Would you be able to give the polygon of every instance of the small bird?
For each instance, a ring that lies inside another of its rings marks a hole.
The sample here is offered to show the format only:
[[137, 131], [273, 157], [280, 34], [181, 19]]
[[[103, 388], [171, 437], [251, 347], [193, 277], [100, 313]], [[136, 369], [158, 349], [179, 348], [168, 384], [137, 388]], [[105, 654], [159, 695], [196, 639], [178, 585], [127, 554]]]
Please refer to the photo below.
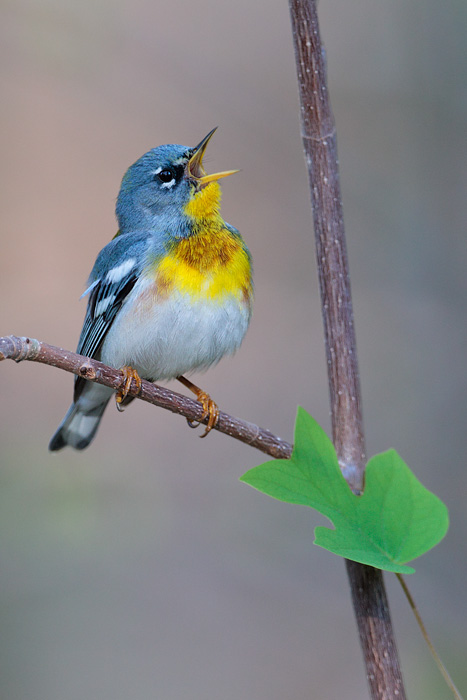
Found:
[[[233, 169], [208, 175], [203, 166], [203, 158], [208, 143], [216, 129], [213, 129], [195, 148], [175, 144], [163, 145], [148, 151], [129, 168], [123, 178], [116, 205], [116, 213], [119, 229], [115, 237], [100, 252], [91, 273], [84, 296], [89, 296], [86, 314], [77, 349], [78, 353], [97, 360], [122, 371], [122, 386], [116, 393], [117, 409], [122, 410], [134, 397], [128, 395], [133, 379], [140, 390], [142, 379], [153, 381], [176, 378], [194, 393], [203, 406], [203, 419], [209, 417], [203, 437], [207, 435], [217, 422], [219, 411], [211, 397], [182, 375], [198, 370], [204, 370], [238, 349], [248, 328], [252, 306], [252, 277], [251, 256], [238, 230], [224, 221], [220, 214], [221, 189], [217, 181], [238, 171]], [[80, 450], [88, 446], [94, 437], [105, 409], [113, 393], [110, 388], [75, 377], [73, 404], [50, 442], [49, 449], [54, 452], [68, 445]]]

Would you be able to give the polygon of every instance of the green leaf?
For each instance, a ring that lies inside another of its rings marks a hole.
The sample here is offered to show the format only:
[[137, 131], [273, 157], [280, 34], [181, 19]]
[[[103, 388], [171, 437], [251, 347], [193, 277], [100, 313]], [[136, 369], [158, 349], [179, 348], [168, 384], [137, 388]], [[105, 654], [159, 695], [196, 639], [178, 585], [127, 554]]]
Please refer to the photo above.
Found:
[[366, 469], [365, 490], [362, 496], [355, 496], [350, 490], [340, 470], [332, 442], [314, 419], [303, 409], [299, 407], [296, 420], [294, 448], [290, 459], [269, 461], [248, 471], [240, 480], [279, 500], [313, 507], [332, 521], [334, 528], [320, 527], [315, 528], [315, 544], [343, 557], [382, 569], [400, 573], [413, 573], [414, 569], [405, 564], [431, 549], [445, 536], [449, 524], [446, 506], [422, 485], [394, 449], [370, 458]]

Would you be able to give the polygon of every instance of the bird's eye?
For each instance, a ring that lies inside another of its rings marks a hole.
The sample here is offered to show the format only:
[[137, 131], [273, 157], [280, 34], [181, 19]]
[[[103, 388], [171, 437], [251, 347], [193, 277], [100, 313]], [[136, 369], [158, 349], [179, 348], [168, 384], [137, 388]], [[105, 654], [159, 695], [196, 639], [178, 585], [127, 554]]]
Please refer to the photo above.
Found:
[[162, 170], [158, 173], [156, 177], [163, 183], [168, 183], [174, 179], [175, 178], [175, 174], [173, 170], [169, 168], [167, 168]]

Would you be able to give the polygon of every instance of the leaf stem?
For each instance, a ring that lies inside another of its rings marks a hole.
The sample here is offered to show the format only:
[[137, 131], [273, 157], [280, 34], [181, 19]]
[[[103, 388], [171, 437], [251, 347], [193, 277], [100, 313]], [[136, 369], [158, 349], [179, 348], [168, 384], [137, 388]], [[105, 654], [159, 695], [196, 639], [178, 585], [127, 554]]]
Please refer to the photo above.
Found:
[[464, 700], [456, 687], [450, 675], [435, 648], [429, 636], [423, 621], [413, 598], [406, 584], [402, 574], [396, 573], [396, 575], [412, 610], [421, 631], [423, 637], [433, 657], [435, 662], [447, 685], [450, 689], [457, 700]]

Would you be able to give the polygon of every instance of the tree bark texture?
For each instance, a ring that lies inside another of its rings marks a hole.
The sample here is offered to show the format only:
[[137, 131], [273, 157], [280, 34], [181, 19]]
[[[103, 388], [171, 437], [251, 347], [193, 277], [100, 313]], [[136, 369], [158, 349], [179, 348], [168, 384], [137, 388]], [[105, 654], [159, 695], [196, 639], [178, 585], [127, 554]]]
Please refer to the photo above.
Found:
[[[107, 366], [100, 362], [28, 337], [7, 336], [0, 338], [0, 360], [12, 359], [18, 362], [25, 360], [35, 361], [65, 370], [92, 381], [117, 389], [121, 387], [123, 375], [121, 371]], [[259, 426], [220, 411], [218, 422], [213, 428], [258, 449], [274, 458], [288, 459], [292, 452], [292, 445]], [[133, 379], [129, 394], [147, 402], [179, 414], [191, 421], [201, 421], [203, 410], [201, 404], [191, 398], [144, 380], [138, 394], [136, 383]], [[203, 422], [208, 422], [206, 417]]]
[[[316, 4], [316, 0], [289, 0], [299, 88], [302, 136], [310, 186], [325, 340], [331, 408], [333, 440], [343, 474], [353, 491], [358, 494], [364, 487], [365, 450], [356, 344], [338, 165], [336, 131], [327, 88], [325, 53], [321, 43]], [[347, 560], [347, 569], [371, 696], [375, 700], [400, 700], [406, 698], [383, 579], [382, 571]]]

